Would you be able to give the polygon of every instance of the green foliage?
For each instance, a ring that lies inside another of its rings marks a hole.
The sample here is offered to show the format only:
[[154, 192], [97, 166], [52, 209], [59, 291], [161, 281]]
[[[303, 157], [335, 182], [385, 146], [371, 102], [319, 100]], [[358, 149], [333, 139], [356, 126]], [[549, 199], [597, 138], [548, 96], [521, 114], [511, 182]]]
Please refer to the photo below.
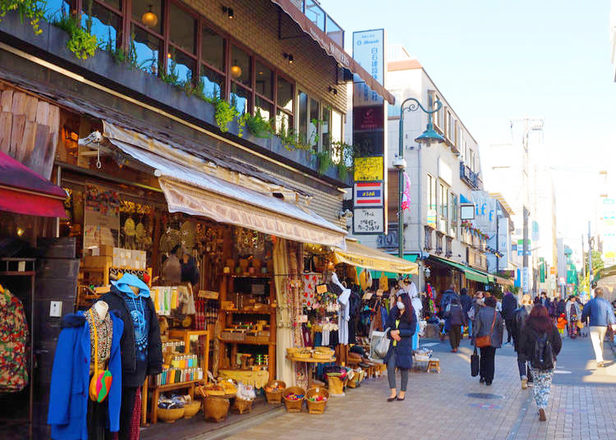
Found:
[[118, 46], [111, 36], [111, 32], [109, 31], [108, 39], [105, 44], [100, 46], [101, 49], [107, 51], [112, 57], [117, 64], [128, 64], [132, 68], [136, 69], [140, 68], [137, 61], [136, 47], [134, 41], [135, 36], [133, 33], [131, 36], [129, 49], [125, 50], [122, 46]]
[[260, 111], [257, 111], [257, 114], [254, 116], [249, 115], [246, 119], [246, 124], [249, 130], [255, 137], [260, 138], [271, 138], [274, 133], [273, 125], [273, 121], [267, 121], [262, 118]]
[[177, 63], [175, 59], [175, 56], [172, 52], [168, 66], [168, 71], [165, 71], [163, 63], [159, 63], [159, 66], [158, 70], [160, 79], [164, 82], [176, 86], [180, 86], [183, 84], [179, 79], [179, 75], [177, 69]]
[[40, 21], [44, 19], [46, 2], [41, 0], [0, 0], [0, 21], [9, 11], [17, 11], [19, 14], [21, 22], [24, 23], [25, 19], [28, 19], [34, 31], [35, 35], [40, 35], [42, 31], [39, 26]]
[[[94, 56], [96, 50], [98, 45], [96, 36], [92, 35], [88, 30], [81, 27], [76, 17], [63, 13], [60, 18], [55, 19], [53, 24], [66, 32], [70, 37], [66, 47], [74, 53], [77, 58], [84, 59]], [[87, 18], [86, 25], [90, 22], [91, 27], [91, 18]]]
[[238, 113], [235, 107], [230, 104], [224, 99], [215, 98], [215, 117], [216, 123], [220, 130], [224, 133], [228, 131], [228, 125], [235, 118]]

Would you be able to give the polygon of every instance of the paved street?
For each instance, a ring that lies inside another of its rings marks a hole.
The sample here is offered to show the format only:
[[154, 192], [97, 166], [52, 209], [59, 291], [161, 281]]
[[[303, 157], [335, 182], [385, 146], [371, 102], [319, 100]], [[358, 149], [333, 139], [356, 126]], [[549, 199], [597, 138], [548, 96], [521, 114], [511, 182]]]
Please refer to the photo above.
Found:
[[548, 422], [539, 422], [531, 390], [521, 390], [513, 349], [509, 345], [497, 351], [496, 376], [492, 387], [479, 384], [478, 379], [470, 377], [469, 357], [472, 352], [466, 339], [459, 353], [450, 354], [448, 342], [426, 341], [441, 360], [442, 373], [413, 373], [410, 378], [409, 391], [405, 402], [386, 402], [388, 387], [386, 378], [367, 381], [359, 388], [348, 390], [346, 397], [332, 398], [324, 415], [285, 414], [231, 437], [236, 440], [311, 439], [343, 439], [348, 440], [403, 439], [616, 439], [616, 368], [611, 351], [606, 343], [607, 368], [595, 369], [590, 338], [566, 340], [558, 364], [548, 411]]

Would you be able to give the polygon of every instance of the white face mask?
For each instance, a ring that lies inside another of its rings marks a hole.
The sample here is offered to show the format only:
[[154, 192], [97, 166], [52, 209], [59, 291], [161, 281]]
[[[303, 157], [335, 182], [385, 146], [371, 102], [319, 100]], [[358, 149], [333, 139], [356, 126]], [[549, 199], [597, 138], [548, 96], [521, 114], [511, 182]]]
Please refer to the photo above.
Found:
[[405, 307], [403, 302], [400, 301], [396, 303], [397, 306], [399, 310], [403, 310]]

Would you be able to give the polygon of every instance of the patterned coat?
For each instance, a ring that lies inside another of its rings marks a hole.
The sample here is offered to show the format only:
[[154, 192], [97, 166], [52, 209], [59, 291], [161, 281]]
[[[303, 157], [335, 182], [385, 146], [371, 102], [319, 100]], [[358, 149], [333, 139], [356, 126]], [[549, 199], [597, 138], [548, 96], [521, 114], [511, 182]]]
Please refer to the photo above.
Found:
[[28, 383], [28, 373], [27, 369], [28, 361], [28, 353], [29, 331], [24, 308], [20, 300], [7, 289], [3, 289], [0, 285], [0, 392], [16, 392], [22, 390]]

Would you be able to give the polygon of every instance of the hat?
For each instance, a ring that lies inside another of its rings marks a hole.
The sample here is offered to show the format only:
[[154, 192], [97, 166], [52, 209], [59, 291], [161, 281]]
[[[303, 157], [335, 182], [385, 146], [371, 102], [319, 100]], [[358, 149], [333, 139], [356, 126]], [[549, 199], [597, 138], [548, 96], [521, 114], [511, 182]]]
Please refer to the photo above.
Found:
[[[136, 276], [129, 273], [125, 273], [119, 280], [115, 281], [111, 281], [111, 284], [123, 293], [133, 298], [142, 297], [146, 298], [150, 296], [150, 291], [148, 286], [140, 279]], [[131, 286], [139, 288], [139, 294], [136, 295], [131, 288]]]

